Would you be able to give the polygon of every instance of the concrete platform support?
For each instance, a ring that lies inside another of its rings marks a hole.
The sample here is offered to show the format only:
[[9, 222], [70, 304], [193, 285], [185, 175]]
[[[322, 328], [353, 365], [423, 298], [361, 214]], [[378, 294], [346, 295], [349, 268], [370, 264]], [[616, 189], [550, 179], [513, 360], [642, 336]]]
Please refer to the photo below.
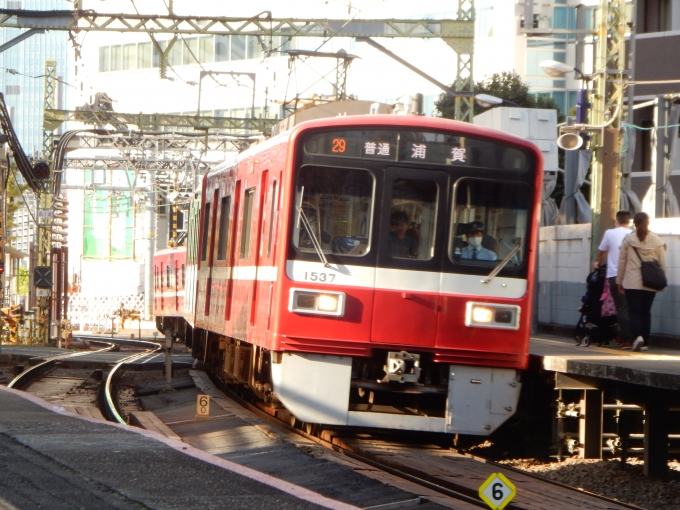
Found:
[[669, 447], [668, 443], [669, 427], [669, 404], [659, 399], [652, 399], [645, 406], [644, 439], [644, 465], [643, 472], [645, 476], [652, 477], [666, 477], [668, 474], [668, 461]]
[[580, 454], [580, 458], [589, 459], [602, 459], [602, 453], [603, 408], [603, 391], [594, 389], [589, 390], [583, 390], [583, 395], [580, 404], [579, 434]]

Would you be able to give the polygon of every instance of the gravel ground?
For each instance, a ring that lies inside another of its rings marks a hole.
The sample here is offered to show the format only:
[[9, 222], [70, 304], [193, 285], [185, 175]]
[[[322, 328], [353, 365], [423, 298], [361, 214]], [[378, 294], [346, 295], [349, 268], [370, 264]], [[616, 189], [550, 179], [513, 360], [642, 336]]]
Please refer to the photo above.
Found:
[[670, 462], [670, 476], [664, 480], [643, 477], [643, 461], [639, 459], [630, 459], [623, 470], [619, 460], [587, 460], [570, 458], [559, 462], [548, 462], [532, 459], [518, 459], [501, 461], [501, 463], [568, 485], [624, 502], [652, 510], [680, 510], [680, 462]]

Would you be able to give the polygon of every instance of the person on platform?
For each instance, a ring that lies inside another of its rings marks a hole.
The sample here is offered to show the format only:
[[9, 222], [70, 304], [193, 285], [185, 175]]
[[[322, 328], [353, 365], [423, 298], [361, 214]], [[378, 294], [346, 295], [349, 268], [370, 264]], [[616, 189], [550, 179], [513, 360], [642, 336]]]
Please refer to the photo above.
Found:
[[497, 257], [494, 252], [482, 246], [482, 242], [484, 235], [484, 224], [480, 221], [473, 221], [466, 225], [464, 231], [468, 245], [461, 249], [461, 258], [464, 259], [488, 261], [496, 261]]
[[626, 348], [631, 346], [634, 338], [631, 331], [627, 301], [625, 293], [618, 291], [619, 286], [616, 281], [620, 251], [621, 246], [624, 238], [631, 233], [630, 224], [631, 215], [629, 211], [625, 210], [617, 211], [615, 228], [606, 231], [599, 246], [598, 259], [593, 265], [596, 270], [601, 267], [606, 263], [606, 277], [610, 292], [614, 302], [617, 314], [617, 321], [619, 325], [621, 334], [620, 343], [621, 348]]
[[665, 252], [665, 245], [659, 236], [649, 230], [649, 217], [646, 213], [642, 212], [635, 215], [634, 220], [635, 231], [624, 238], [620, 251], [617, 276], [616, 280], [619, 287], [619, 292], [625, 292], [628, 308], [632, 336], [636, 338], [632, 346], [632, 351], [644, 351], [648, 349], [651, 326], [651, 309], [657, 291], [643, 286], [641, 271], [641, 259], [645, 261], [657, 261], [666, 273]]

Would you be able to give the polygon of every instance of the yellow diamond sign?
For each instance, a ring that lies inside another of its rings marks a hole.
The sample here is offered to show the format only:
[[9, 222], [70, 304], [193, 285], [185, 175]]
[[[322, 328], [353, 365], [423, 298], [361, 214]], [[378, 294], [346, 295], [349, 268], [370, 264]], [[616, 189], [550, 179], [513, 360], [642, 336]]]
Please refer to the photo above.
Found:
[[483, 484], [479, 487], [479, 497], [493, 510], [501, 510], [516, 496], [516, 487], [501, 473], [492, 473]]

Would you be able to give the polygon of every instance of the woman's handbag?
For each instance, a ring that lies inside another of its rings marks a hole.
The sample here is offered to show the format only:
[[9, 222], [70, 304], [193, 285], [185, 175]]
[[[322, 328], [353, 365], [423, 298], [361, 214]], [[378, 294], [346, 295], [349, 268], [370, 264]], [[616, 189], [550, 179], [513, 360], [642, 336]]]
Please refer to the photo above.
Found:
[[643, 261], [639, 254], [638, 250], [634, 247], [633, 247], [641, 263], [641, 273], [643, 286], [659, 291], [663, 290], [668, 284], [666, 275], [659, 262], [655, 260], [651, 261]]

